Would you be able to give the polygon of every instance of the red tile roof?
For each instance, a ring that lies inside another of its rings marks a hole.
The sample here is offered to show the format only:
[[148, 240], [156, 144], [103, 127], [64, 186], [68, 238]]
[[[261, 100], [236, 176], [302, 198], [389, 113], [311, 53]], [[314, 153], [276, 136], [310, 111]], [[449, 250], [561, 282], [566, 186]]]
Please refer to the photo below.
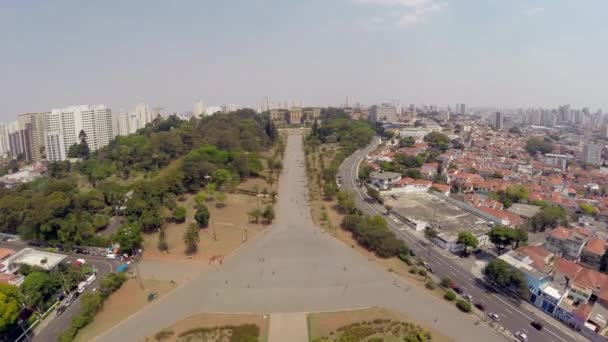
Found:
[[598, 238], [593, 238], [588, 241], [588, 242], [584, 248], [584, 251], [597, 255], [603, 255], [604, 252], [606, 248], [606, 241]]
[[593, 289], [594, 291], [598, 291], [605, 290], [608, 285], [608, 275], [599, 272], [588, 268], [583, 268], [574, 281], [576, 284]]
[[7, 248], [0, 248], [0, 260], [2, 260], [7, 257], [15, 253], [15, 251], [11, 249]]
[[560, 257], [556, 257], [554, 261], [554, 268], [555, 272], [560, 273], [566, 275], [570, 280], [575, 279], [578, 275], [583, 269], [583, 267], [571, 261], [569, 261]]
[[570, 235], [571, 234], [571, 230], [567, 228], [563, 227], [559, 227], [550, 232], [550, 236], [551, 236], [555, 238], [563, 240], [567, 239]]

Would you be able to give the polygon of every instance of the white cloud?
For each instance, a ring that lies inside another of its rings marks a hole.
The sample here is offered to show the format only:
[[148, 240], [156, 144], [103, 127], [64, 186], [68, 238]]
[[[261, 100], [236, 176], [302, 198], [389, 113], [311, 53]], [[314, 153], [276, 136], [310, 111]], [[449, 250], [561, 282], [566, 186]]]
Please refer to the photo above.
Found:
[[[382, 21], [382, 26], [389, 26], [406, 27], [418, 23], [423, 22], [430, 13], [441, 11], [449, 5], [446, 1], [438, 0], [354, 0], [361, 4], [373, 5], [385, 7], [390, 7], [392, 15], [386, 15]], [[372, 24], [377, 24], [380, 22], [379, 17], [374, 17]]]
[[537, 7], [535, 8], [530, 8], [523, 11], [524, 15], [529, 16], [535, 16], [540, 14], [544, 12], [545, 10], [546, 9], [541, 7]]

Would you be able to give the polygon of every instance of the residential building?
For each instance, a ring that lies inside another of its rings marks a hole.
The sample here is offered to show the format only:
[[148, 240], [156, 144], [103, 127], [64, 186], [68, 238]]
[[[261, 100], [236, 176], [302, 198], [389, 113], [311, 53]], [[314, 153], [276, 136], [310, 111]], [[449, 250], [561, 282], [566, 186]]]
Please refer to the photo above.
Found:
[[24, 142], [24, 151], [27, 161], [32, 162], [37, 162], [41, 161], [43, 154], [42, 152], [45, 146], [45, 115], [48, 113], [25, 113], [18, 116], [18, 120], [21, 130], [25, 130], [24, 138], [29, 140]]
[[545, 154], [544, 158], [544, 162], [545, 164], [553, 166], [560, 169], [561, 171], [565, 171], [566, 170], [568, 157], [566, 155], [550, 154]]
[[601, 152], [602, 154], [602, 145], [590, 143], [583, 146], [582, 157], [582, 163], [584, 164], [601, 165], [602, 163]]
[[504, 127], [504, 114], [500, 112], [496, 112], [494, 115], [493, 128], [497, 130], [502, 130]]
[[375, 122], [382, 121], [393, 122], [397, 121], [397, 116], [399, 115], [399, 111], [395, 103], [380, 103], [382, 104], [372, 106], [370, 113], [370, 121]]
[[6, 124], [4, 123], [0, 123], [0, 158], [4, 158], [10, 154], [9, 139], [8, 132], [8, 128]]
[[46, 115], [45, 127], [46, 133], [46, 144], [48, 148], [47, 159], [54, 161], [60, 161], [65, 159], [71, 146], [80, 142], [79, 137], [81, 131], [85, 131], [87, 143], [91, 151], [95, 151], [100, 148], [105, 146], [110, 142], [113, 137], [112, 118], [111, 110], [103, 105], [96, 105], [92, 106], [87, 105], [83, 106], [76, 106], [59, 109], [54, 109]]
[[207, 114], [205, 112], [204, 102], [201, 99], [194, 104], [194, 110], [193, 114], [198, 117], [199, 116]]
[[605, 251], [607, 246], [606, 240], [598, 238], [591, 238], [584, 247], [581, 254], [580, 263], [585, 266], [593, 269], [598, 270], [599, 268], [601, 258]]
[[585, 245], [591, 236], [590, 232], [581, 228], [575, 228], [571, 229], [563, 227], [558, 227], [553, 230], [546, 239], [545, 248], [558, 256], [560, 256], [568, 260], [577, 261], [580, 257]]
[[380, 190], [388, 190], [394, 183], [398, 181], [402, 178], [401, 174], [393, 172], [371, 172], [370, 177], [371, 183]]

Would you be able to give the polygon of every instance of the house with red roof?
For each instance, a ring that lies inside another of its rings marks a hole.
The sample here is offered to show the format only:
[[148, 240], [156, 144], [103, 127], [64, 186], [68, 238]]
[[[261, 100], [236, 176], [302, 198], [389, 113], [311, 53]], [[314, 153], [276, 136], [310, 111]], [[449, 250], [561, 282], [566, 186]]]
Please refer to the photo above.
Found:
[[584, 247], [591, 237], [591, 232], [583, 228], [573, 228], [559, 227], [551, 231], [545, 242], [545, 248], [550, 251], [571, 261], [578, 261]]
[[593, 237], [587, 243], [584, 247], [581, 254], [580, 263], [586, 267], [596, 270], [599, 270], [600, 261], [602, 256], [605, 252], [608, 245], [605, 239]]

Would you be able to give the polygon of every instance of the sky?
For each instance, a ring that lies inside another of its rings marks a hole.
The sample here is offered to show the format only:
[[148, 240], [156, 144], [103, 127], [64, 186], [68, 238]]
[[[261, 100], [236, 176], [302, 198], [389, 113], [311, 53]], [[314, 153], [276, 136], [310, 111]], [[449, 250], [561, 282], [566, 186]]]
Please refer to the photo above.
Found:
[[191, 111], [199, 98], [207, 104], [233, 104], [257, 107], [265, 95], [274, 100], [302, 101], [306, 105], [341, 105], [349, 95], [357, 102], [368, 104], [397, 99], [403, 103], [450, 105], [463, 102], [470, 106], [553, 107], [563, 104], [608, 110], [608, 0], [203, 0], [194, 1], [128, 0], [79, 1], [57, 0], [2, 0], [0, 6], [0, 121], [9, 121], [24, 112], [37, 112], [79, 104], [106, 104], [116, 111], [123, 109], [132, 110], [138, 102], [164, 107], [168, 111]]

